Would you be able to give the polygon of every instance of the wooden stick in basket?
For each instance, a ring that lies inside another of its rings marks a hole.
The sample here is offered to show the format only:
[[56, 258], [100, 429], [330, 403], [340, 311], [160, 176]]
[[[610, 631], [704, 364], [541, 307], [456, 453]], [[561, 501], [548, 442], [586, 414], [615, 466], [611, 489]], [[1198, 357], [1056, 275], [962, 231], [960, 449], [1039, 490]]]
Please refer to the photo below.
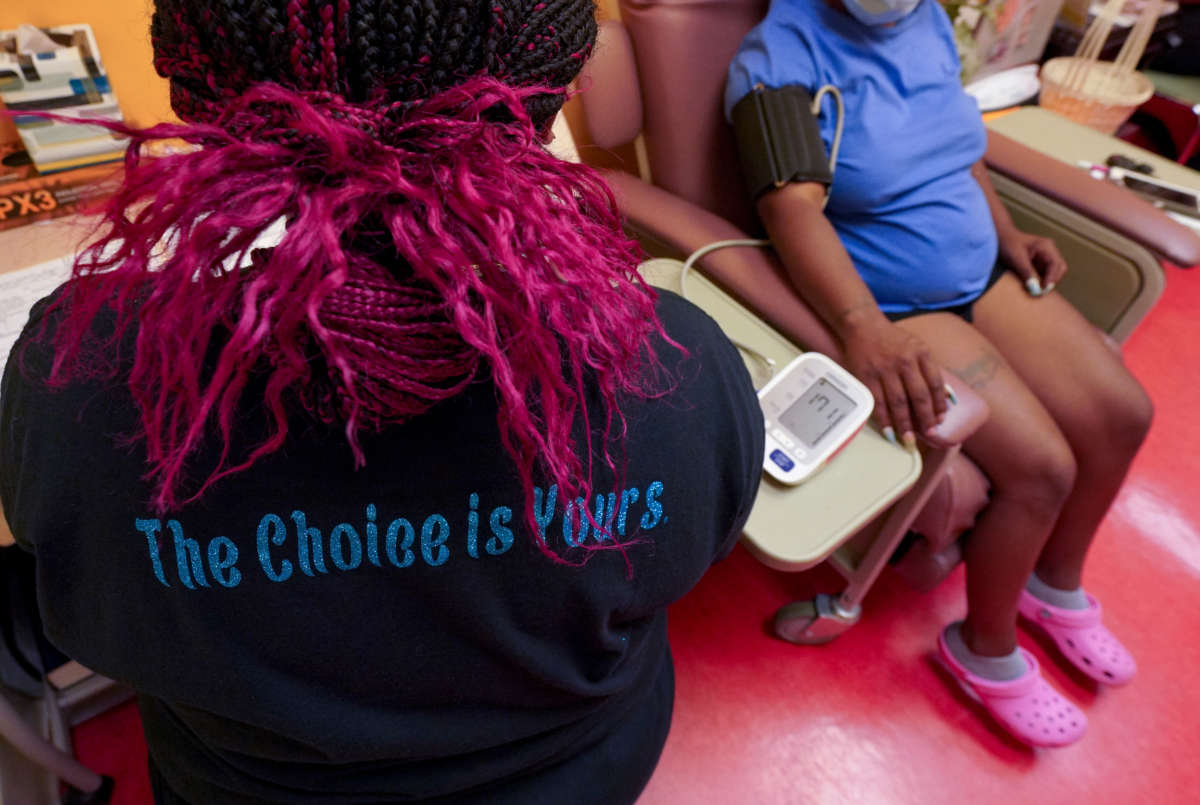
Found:
[[1148, 44], [1162, 9], [1162, 0], [1151, 0], [1141, 11], [1137, 20], [1119, 53], [1116, 61], [1116, 72], [1122, 76], [1130, 74], [1135, 70]]
[[1100, 80], [1094, 88], [1095, 94], [1104, 99], [1112, 99], [1117, 96], [1121, 96], [1140, 60], [1152, 34], [1162, 8], [1162, 0], [1151, 0], [1139, 10], [1138, 16], [1127, 37], [1112, 67], [1104, 70], [1100, 75]]
[[1070, 94], [1079, 94], [1083, 91], [1092, 68], [1109, 36], [1115, 20], [1126, 0], [1107, 0], [1088, 28], [1076, 51], [1074, 60], [1070, 62], [1062, 83], [1065, 90]]

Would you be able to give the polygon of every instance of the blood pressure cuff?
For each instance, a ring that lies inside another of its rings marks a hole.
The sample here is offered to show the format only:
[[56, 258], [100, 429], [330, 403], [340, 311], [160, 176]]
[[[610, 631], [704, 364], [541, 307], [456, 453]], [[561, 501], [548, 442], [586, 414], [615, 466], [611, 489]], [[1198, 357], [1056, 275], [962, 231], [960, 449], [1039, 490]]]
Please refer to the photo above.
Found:
[[776, 89], [765, 88], [759, 83], [732, 108], [732, 121], [743, 172], [752, 199], [792, 182], [816, 182], [828, 186], [833, 182], [816, 115], [812, 111], [812, 98], [803, 86], [791, 85]]

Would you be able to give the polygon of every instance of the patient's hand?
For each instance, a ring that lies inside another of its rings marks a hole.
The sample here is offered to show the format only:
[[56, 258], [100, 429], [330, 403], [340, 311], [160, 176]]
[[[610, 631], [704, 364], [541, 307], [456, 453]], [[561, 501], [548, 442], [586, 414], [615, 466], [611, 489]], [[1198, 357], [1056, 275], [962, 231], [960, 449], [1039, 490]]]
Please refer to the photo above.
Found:
[[1067, 264], [1051, 239], [1022, 232], [1014, 229], [999, 235], [999, 245], [1000, 257], [1020, 278], [1032, 295], [1039, 296], [1052, 290], [1066, 273]]
[[0, 547], [7, 547], [15, 544], [15, 540], [5, 518], [2, 505], [0, 505]]
[[909, 447], [915, 446], [915, 432], [923, 433], [937, 426], [944, 417], [947, 409], [946, 392], [941, 368], [932, 358], [928, 348], [922, 340], [879, 315], [842, 333], [845, 366], [869, 388], [875, 399], [874, 417], [882, 429], [891, 427]]

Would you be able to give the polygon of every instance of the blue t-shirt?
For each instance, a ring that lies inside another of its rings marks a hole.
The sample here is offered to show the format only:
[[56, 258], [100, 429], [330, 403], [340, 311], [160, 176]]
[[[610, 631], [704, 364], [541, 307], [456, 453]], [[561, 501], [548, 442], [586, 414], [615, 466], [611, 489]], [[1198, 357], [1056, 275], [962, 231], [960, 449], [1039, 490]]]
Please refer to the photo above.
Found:
[[[726, 113], [759, 82], [770, 88], [801, 84], [813, 94], [824, 84], [836, 85], [844, 98], [846, 122], [829, 201], [825, 210], [859, 272], [885, 312], [943, 308], [971, 302], [983, 292], [997, 256], [997, 238], [985, 195], [969, 170], [984, 154], [987, 136], [976, 103], [961, 89], [958, 59], [950, 22], [938, 2], [927, 0], [892, 27], [867, 26], [820, 0], [774, 0], [765, 19], [746, 36], [730, 67], [725, 96]], [[828, 152], [835, 128], [834, 101], [826, 97], [819, 125]]]

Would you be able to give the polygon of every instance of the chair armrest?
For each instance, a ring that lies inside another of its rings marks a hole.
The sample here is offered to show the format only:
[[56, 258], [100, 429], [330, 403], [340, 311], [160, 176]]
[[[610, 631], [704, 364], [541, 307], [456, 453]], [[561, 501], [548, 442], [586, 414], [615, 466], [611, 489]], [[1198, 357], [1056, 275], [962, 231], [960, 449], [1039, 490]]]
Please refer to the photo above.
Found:
[[[696, 262], [705, 275], [787, 338], [806, 349], [818, 351], [840, 361], [840, 347], [828, 328], [796, 292], [785, 275], [783, 268], [770, 250], [756, 247], [720, 249]], [[614, 193], [629, 230], [653, 251], [682, 259], [701, 247], [718, 240], [751, 238], [748, 234], [728, 221], [675, 195], [621, 171], [601, 171]]]
[[[833, 334], [796, 291], [772, 251], [761, 247], [718, 249], [696, 263], [706, 276], [785, 337], [803, 348], [820, 352], [837, 361], [842, 361], [841, 350]], [[748, 238], [746, 233], [728, 221], [660, 188], [621, 171], [601, 171], [613, 190], [630, 232], [657, 252], [682, 259], [701, 247], [718, 240]], [[959, 444], [982, 425], [987, 416], [987, 404], [971, 389], [953, 376], [947, 378], [959, 400], [928, 441], [938, 447]]]
[[1129, 191], [1114, 184], [1093, 179], [1085, 171], [1028, 147], [995, 131], [989, 131], [985, 162], [989, 168], [1113, 230], [1123, 236], [1163, 256], [1174, 264], [1187, 267], [1200, 264], [1200, 236], [1167, 216], [1160, 210]]
[[627, 29], [619, 21], [609, 20], [599, 24], [593, 55], [585, 62], [576, 83], [581, 91], [579, 97], [585, 113], [587, 129], [593, 143], [603, 149], [615, 148], [632, 142], [643, 129], [643, 109], [633, 45]]
[[932, 433], [924, 436], [925, 441], [938, 448], [946, 448], [956, 444], [960, 444], [983, 425], [989, 414], [987, 403], [972, 389], [955, 375], [947, 370], [944, 375], [946, 383], [954, 390], [957, 402], [950, 405], [944, 420]]

